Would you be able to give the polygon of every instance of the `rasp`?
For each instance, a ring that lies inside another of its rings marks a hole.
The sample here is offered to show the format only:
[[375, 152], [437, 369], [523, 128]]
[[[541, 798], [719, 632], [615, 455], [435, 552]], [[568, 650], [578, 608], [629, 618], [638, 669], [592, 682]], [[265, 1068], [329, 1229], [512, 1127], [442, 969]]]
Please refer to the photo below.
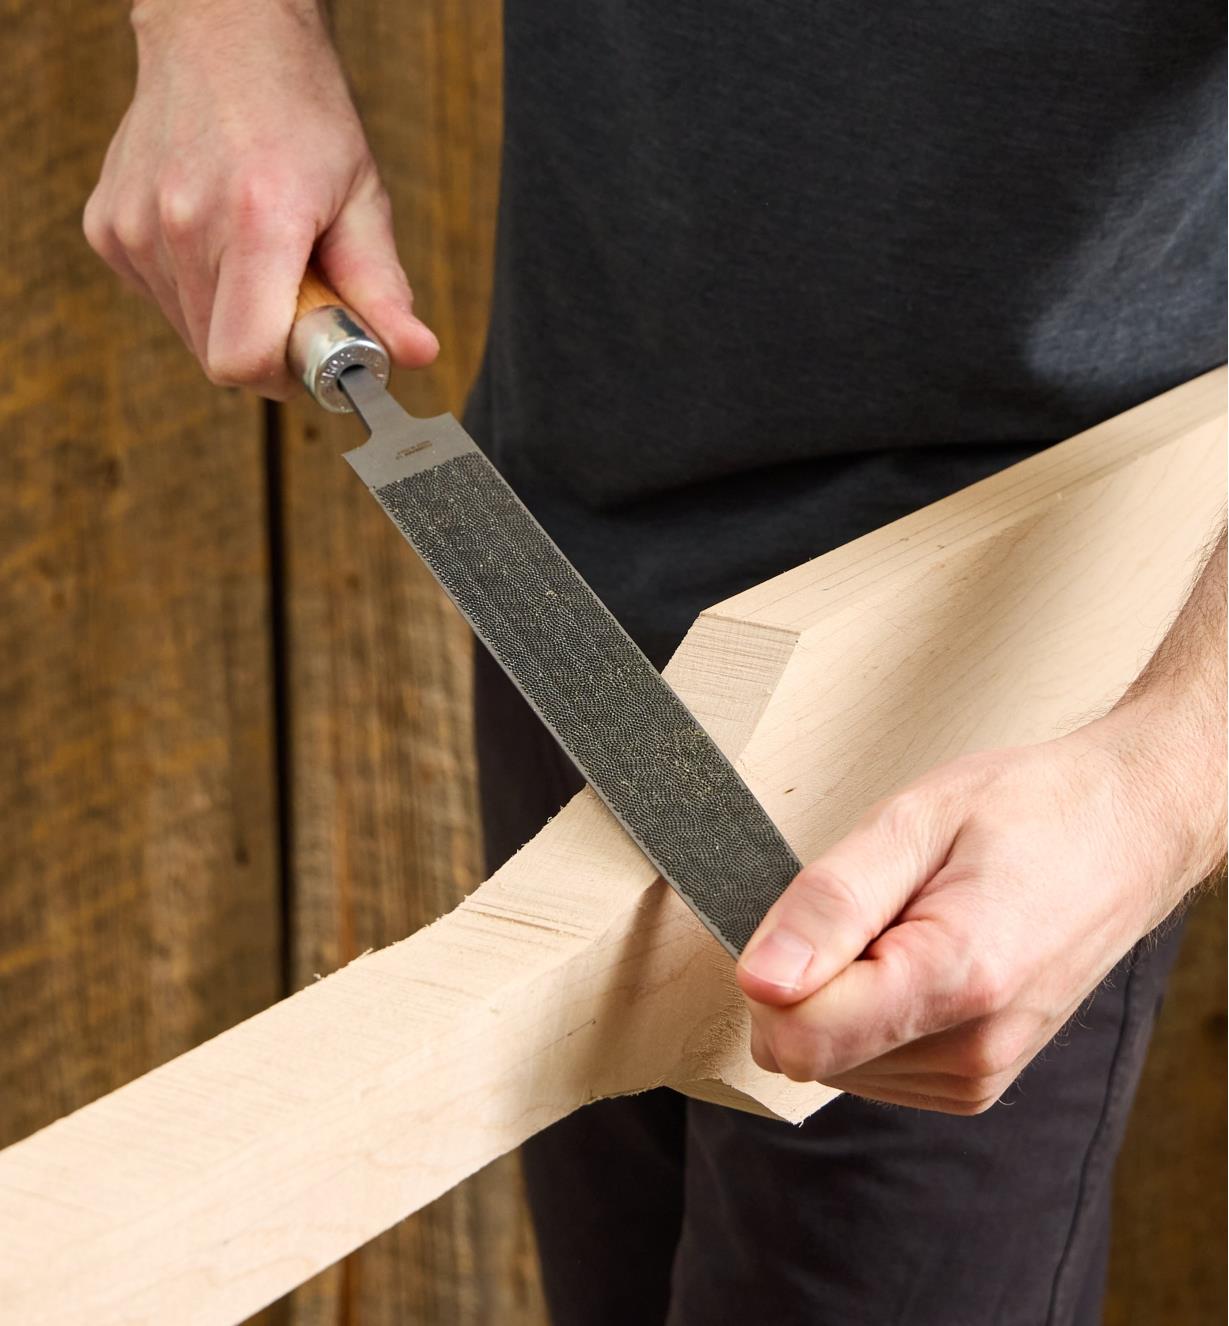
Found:
[[607, 807], [672, 887], [733, 956], [740, 953], [770, 906], [801, 866], [768, 814], [703, 728], [452, 415], [421, 419], [409, 416], [386, 391], [390, 360], [378, 341], [311, 270], [304, 279], [288, 359], [317, 402], [333, 412], [356, 411], [370, 433], [369, 441], [344, 456]]

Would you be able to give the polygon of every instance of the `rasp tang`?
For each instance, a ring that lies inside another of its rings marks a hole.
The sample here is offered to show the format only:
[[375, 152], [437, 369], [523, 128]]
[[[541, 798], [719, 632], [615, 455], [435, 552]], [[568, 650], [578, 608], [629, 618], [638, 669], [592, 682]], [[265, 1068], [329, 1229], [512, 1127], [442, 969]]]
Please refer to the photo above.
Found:
[[800, 867], [799, 862], [773, 822], [714, 742], [452, 416], [413, 419], [391, 398], [371, 365], [336, 367], [333, 380], [370, 429], [370, 440], [345, 457], [615, 817], [702, 921], [734, 955], [740, 953], [766, 911]]

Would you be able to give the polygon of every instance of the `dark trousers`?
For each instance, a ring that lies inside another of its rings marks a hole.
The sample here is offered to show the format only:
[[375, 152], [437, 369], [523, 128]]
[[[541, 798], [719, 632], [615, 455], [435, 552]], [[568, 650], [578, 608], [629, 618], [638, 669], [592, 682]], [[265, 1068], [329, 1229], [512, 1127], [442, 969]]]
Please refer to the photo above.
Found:
[[[798, 1128], [660, 1091], [590, 1105], [527, 1143], [522, 1154], [550, 1309], [556, 1326], [1043, 1326], [1094, 1326], [1099, 1322], [1108, 1244], [1112, 1174], [1166, 978], [1181, 936], [1176, 925], [1146, 940], [1118, 967], [1075, 1021], [1035, 1060], [997, 1106], [975, 1118], [953, 1117], [841, 1097]], [[484, 827], [491, 870], [529, 839], [580, 785], [579, 776], [484, 650], [477, 650], [475, 699]]]

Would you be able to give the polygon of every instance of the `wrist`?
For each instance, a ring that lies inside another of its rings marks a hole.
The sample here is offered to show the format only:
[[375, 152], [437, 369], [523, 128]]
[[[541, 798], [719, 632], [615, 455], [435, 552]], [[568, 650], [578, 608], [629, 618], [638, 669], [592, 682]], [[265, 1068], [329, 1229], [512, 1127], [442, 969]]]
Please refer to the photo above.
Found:
[[248, 0], [132, 0], [130, 18], [140, 52], [166, 44], [186, 31], [191, 33], [194, 41], [213, 35], [224, 36], [229, 43], [245, 27], [263, 32], [271, 21], [288, 20], [307, 32], [317, 32], [324, 41], [328, 40], [321, 0], [266, 0], [254, 5]]
[[1150, 847], [1149, 858], [1168, 911], [1218, 868], [1225, 855], [1226, 758], [1224, 722], [1217, 720], [1216, 706], [1179, 690], [1156, 687], [1131, 691], [1106, 715], [1083, 730], [1110, 753], [1125, 797]]

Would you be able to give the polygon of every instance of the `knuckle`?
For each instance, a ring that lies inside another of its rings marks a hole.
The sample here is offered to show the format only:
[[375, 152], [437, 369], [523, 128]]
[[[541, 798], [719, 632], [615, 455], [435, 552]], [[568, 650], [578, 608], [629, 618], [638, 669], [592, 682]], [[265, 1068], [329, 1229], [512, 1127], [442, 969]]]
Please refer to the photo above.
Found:
[[1011, 973], [1006, 964], [994, 957], [983, 957], [972, 961], [965, 978], [961, 1001], [967, 1016], [971, 1018], [990, 1017], [1003, 1011], [1012, 1000], [1014, 989]]
[[967, 1083], [978, 1083], [996, 1071], [992, 1048], [988, 1042], [979, 1037], [974, 1037], [963, 1049], [957, 1058], [956, 1069], [958, 1076]]
[[202, 360], [202, 366], [209, 381], [216, 386], [226, 387], [239, 385], [238, 379], [233, 375], [232, 365], [227, 357], [214, 353], [207, 353]]
[[212, 382], [220, 386], [255, 386], [263, 383], [271, 377], [270, 358], [267, 352], [254, 351], [241, 346], [209, 347], [205, 355], [204, 366], [207, 375]]
[[390, 196], [377, 178], [370, 196], [370, 204], [375, 212], [387, 223], [391, 225], [393, 218], [393, 211]]
[[794, 1082], [809, 1082], [817, 1080], [818, 1054], [813, 1036], [808, 1029], [796, 1026], [789, 1022], [782, 1022], [774, 1031], [769, 1039], [769, 1047], [781, 1073]]
[[840, 944], [855, 944], [860, 948], [874, 938], [879, 928], [876, 919], [880, 908], [870, 883], [855, 884], [844, 874], [821, 862], [814, 862], [804, 868], [794, 883], [789, 894], [791, 910], [802, 914], [798, 919], [800, 928], [805, 931], [808, 919], [817, 936], [831, 934]]
[[933, 798], [920, 787], [908, 787], [894, 794], [876, 807], [875, 816], [878, 828], [883, 835], [893, 840], [909, 839], [915, 832], [918, 824], [923, 822], [933, 811]]
[[203, 220], [203, 211], [198, 196], [191, 190], [181, 185], [172, 184], [164, 187], [159, 193], [157, 203], [159, 221], [164, 235], [173, 242], [189, 238], [200, 231]]
[[292, 185], [282, 178], [276, 167], [256, 163], [241, 170], [235, 176], [228, 201], [231, 225], [242, 235], [259, 235], [272, 228], [284, 228], [288, 225], [293, 225], [299, 209]]
[[110, 227], [107, 220], [104, 207], [96, 193], [88, 200], [82, 215], [82, 229], [87, 242], [93, 251], [103, 256], [109, 248], [112, 238]]
[[814, 862], [805, 867], [796, 878], [793, 888], [795, 900], [802, 900], [820, 907], [826, 914], [836, 909], [856, 914], [860, 911], [858, 900], [853, 889], [844, 878], [822, 863]]
[[236, 217], [259, 216], [271, 205], [271, 174], [258, 166], [249, 165], [234, 174], [231, 189], [231, 204]]
[[116, 241], [126, 254], [138, 257], [147, 256], [153, 249], [153, 231], [144, 211], [138, 208], [130, 207], [117, 212], [111, 223], [111, 230]]
[[351, 195], [361, 200], [364, 204], [375, 207], [391, 219], [392, 215], [391, 200], [382, 180], [375, 161], [367, 147], [366, 142], [360, 138], [352, 145], [357, 164], [354, 169]]
[[793, 1082], [801, 1084], [810, 1083], [817, 1080], [815, 1072], [805, 1060], [777, 1059], [782, 1074]]
[[1014, 1042], [1007, 1036], [990, 1030], [976, 1033], [970, 1038], [959, 1058], [958, 1067], [959, 1074], [969, 1083], [981, 1085], [1009, 1070], [1016, 1058]]
[[750, 1052], [754, 1063], [763, 1070], [771, 1072], [777, 1071], [778, 1067], [764, 1041], [758, 1036], [753, 1036], [750, 1045]]

